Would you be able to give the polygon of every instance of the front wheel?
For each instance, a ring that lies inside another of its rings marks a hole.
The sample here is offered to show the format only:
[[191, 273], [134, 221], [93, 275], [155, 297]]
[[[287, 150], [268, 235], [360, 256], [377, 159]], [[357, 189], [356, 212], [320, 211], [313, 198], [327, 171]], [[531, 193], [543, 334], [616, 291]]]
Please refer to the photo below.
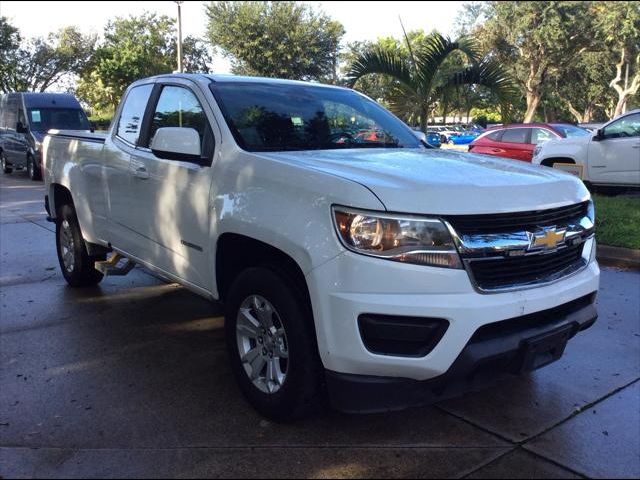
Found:
[[63, 275], [70, 286], [75, 287], [84, 287], [93, 286], [99, 283], [103, 279], [103, 274], [94, 268], [94, 262], [100, 260], [105, 260], [104, 256], [100, 257], [95, 257], [89, 256], [81, 231], [75, 210], [72, 205], [67, 204], [62, 206], [59, 217], [56, 223], [56, 242], [58, 258]]
[[2, 170], [4, 174], [8, 174], [12, 173], [13, 169], [12, 167], [8, 166], [4, 152], [0, 152], [0, 167]]
[[263, 415], [277, 421], [284, 421], [303, 417], [315, 411], [320, 405], [322, 372], [313, 327], [310, 310], [294, 285], [285, 276], [269, 268], [260, 267], [246, 269], [235, 280], [229, 292], [225, 314], [225, 333], [232, 369], [242, 392], [251, 405]]

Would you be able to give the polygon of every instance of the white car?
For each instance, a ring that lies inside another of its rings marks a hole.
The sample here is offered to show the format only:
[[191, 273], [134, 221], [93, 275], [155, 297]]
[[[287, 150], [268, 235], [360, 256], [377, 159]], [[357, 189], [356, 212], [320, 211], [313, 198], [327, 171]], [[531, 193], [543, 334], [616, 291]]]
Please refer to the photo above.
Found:
[[580, 176], [585, 183], [594, 185], [628, 187], [640, 187], [640, 110], [634, 110], [611, 121], [590, 135], [549, 141], [537, 146], [534, 152], [532, 163], [567, 170]]
[[57, 251], [62, 274], [72, 287], [96, 285], [105, 275], [126, 273], [135, 262], [181, 284], [199, 295], [225, 303], [225, 332], [231, 367], [244, 395], [257, 410], [274, 419], [308, 415], [327, 395], [335, 408], [351, 412], [383, 411], [432, 402], [458, 392], [460, 386], [500, 374], [526, 372], [559, 359], [570, 337], [591, 326], [597, 317], [594, 303], [599, 284], [599, 269], [595, 258], [594, 211], [589, 192], [577, 178], [549, 169], [476, 155], [426, 148], [405, 124], [370, 99], [350, 89], [300, 82], [246, 77], [183, 74], [158, 76], [134, 82], [128, 89], [107, 135], [67, 131], [51, 132], [45, 141], [45, 205], [56, 226]]

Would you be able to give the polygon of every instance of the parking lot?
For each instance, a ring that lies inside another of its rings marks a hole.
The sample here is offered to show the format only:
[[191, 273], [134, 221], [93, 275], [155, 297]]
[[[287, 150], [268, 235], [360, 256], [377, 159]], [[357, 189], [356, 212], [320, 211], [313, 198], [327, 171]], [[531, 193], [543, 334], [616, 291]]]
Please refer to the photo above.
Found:
[[0, 477], [268, 477], [273, 476], [304, 477], [640, 477], [640, 272], [603, 268], [598, 304], [600, 317], [596, 325], [571, 341], [562, 360], [528, 376], [514, 378], [492, 388], [432, 406], [388, 414], [353, 416], [329, 412], [295, 424], [281, 425], [263, 420], [242, 398], [227, 363], [220, 308], [174, 284], [168, 284], [138, 268], [125, 277], [108, 277], [95, 289], [71, 290], [60, 274], [55, 251], [54, 226], [45, 220], [42, 183], [31, 182], [22, 171], [0, 177]]

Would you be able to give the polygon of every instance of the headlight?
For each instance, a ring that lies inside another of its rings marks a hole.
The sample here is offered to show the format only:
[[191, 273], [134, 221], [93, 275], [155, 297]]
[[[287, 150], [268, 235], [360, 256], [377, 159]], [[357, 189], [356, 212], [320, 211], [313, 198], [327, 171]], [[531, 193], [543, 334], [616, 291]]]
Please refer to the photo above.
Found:
[[345, 247], [358, 253], [400, 262], [451, 268], [463, 268], [451, 235], [443, 222], [437, 219], [408, 216], [388, 215], [376, 212], [368, 212], [348, 209], [341, 207], [334, 207], [333, 212], [338, 235]]
[[588, 205], [587, 216], [591, 221], [595, 226], [595, 208], [594, 203], [592, 199], [589, 199]]

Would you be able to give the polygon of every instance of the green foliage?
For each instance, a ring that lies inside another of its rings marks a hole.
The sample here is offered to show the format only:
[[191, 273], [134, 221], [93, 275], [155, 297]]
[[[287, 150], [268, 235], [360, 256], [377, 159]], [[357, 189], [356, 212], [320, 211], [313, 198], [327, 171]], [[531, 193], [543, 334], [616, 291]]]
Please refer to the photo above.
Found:
[[488, 124], [497, 124], [504, 123], [502, 117], [500, 113], [494, 109], [488, 108], [474, 108], [470, 112], [474, 123], [476, 123], [486, 128]]
[[[107, 23], [104, 34], [104, 41], [96, 50], [91, 64], [79, 82], [76, 93], [80, 98], [101, 112], [115, 109], [129, 84], [142, 78], [175, 71], [177, 64], [177, 51], [175, 21], [167, 16], [161, 16], [151, 13], [145, 13], [139, 16], [119, 17]], [[184, 70], [188, 72], [208, 72], [208, 65], [211, 61], [211, 55], [202, 42], [192, 37], [186, 37], [183, 42], [183, 60]]]
[[2, 73], [0, 77], [0, 91], [4, 92], [17, 91], [44, 91], [67, 75], [79, 74], [83, 72], [90, 60], [96, 40], [95, 36], [84, 36], [76, 27], [66, 27], [54, 33], [50, 33], [46, 38], [39, 37], [26, 42], [22, 41], [16, 28], [9, 24], [3, 16], [0, 20], [0, 65]]
[[582, 50], [589, 47], [592, 41], [592, 34], [589, 27], [592, 17], [589, 7], [590, 2], [574, 1], [533, 1], [529, 2], [499, 1], [488, 2], [485, 12], [487, 20], [475, 33], [481, 38], [485, 47], [498, 62], [509, 67], [512, 75], [519, 84], [527, 102], [527, 108], [524, 121], [532, 121], [543, 94], [543, 89], [552, 70], [559, 66], [568, 64], [580, 54]]
[[636, 249], [640, 249], [640, 199], [636, 198], [612, 197], [607, 197], [599, 195], [594, 195], [594, 199], [596, 212], [596, 235], [597, 241], [601, 244]]
[[[415, 37], [413, 42], [408, 34], [406, 39], [406, 50], [394, 45], [376, 44], [364, 51], [352, 61], [348, 73], [349, 84], [357, 86], [360, 80], [372, 74], [383, 75], [392, 79], [387, 99], [391, 109], [409, 123], [420, 123], [423, 130], [430, 112], [439, 100], [446, 105], [456, 96], [460, 96], [460, 89], [473, 85], [479, 86], [495, 93], [499, 100], [506, 102], [513, 96], [513, 88], [509, 79], [500, 65], [489, 59], [480, 57], [477, 43], [467, 36], [454, 41], [435, 32], [430, 34]], [[470, 111], [471, 105], [465, 105]]]
[[221, 48], [224, 54], [231, 58], [233, 73], [305, 80], [336, 81], [339, 42], [344, 33], [343, 26], [323, 13], [314, 11], [309, 5], [295, 2], [236, 2], [222, 1], [210, 3], [207, 7], [209, 39], [214, 46]]
[[113, 113], [110, 114], [108, 113], [103, 114], [93, 115], [89, 117], [89, 120], [96, 129], [98, 131], [106, 131], [109, 127], [113, 118]]

